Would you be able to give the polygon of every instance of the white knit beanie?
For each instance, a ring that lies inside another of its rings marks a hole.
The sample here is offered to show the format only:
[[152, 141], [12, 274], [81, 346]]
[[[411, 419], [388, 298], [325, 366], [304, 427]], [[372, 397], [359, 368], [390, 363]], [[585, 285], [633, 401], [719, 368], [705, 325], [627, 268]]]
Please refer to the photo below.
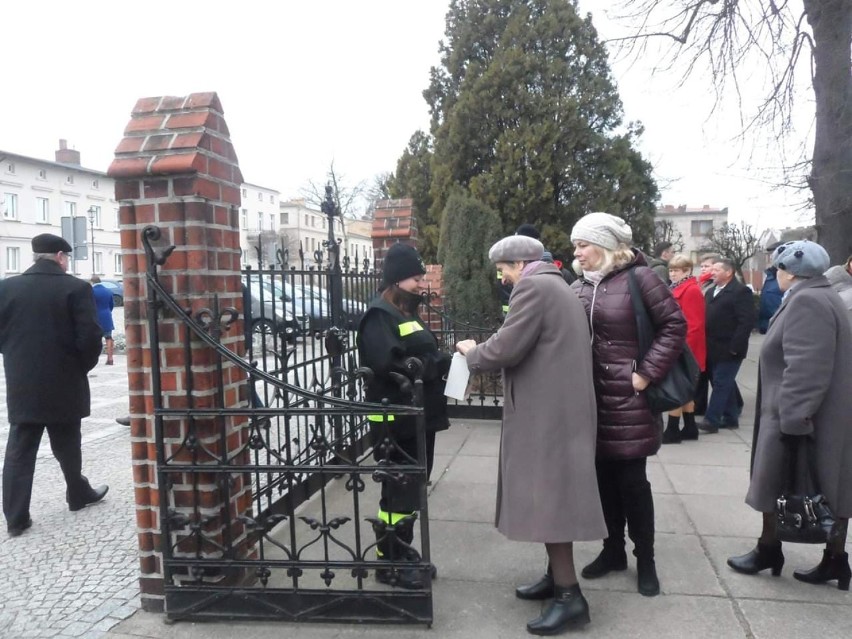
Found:
[[571, 236], [571, 242], [584, 241], [611, 250], [616, 250], [620, 244], [630, 245], [632, 241], [632, 231], [622, 218], [603, 212], [594, 212], [586, 215], [579, 220], [572, 229]]

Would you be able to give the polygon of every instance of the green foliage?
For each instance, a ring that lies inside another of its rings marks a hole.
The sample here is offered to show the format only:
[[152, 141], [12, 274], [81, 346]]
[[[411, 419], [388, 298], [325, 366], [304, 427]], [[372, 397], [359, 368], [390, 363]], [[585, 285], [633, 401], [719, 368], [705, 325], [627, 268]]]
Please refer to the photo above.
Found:
[[499, 304], [496, 292], [496, 270], [487, 257], [488, 250], [501, 237], [499, 217], [496, 212], [460, 190], [456, 190], [448, 199], [443, 212], [438, 255], [438, 260], [443, 266], [443, 285], [446, 302], [454, 317], [463, 321], [472, 321], [484, 317], [499, 317]]
[[[499, 214], [501, 232], [510, 234], [520, 223], [533, 223], [541, 230], [548, 249], [563, 256], [571, 252], [568, 236], [575, 220], [589, 211], [607, 211], [629, 220], [639, 243], [647, 246], [652, 236], [657, 193], [650, 166], [633, 147], [642, 130], [640, 126], [623, 127], [621, 105], [608, 65], [606, 53], [589, 18], [579, 17], [573, 0], [452, 0], [446, 19], [446, 40], [441, 43], [442, 65], [431, 70], [431, 85], [423, 92], [431, 112], [431, 141], [418, 131], [416, 153], [412, 144], [400, 160], [397, 172], [398, 191], [430, 206], [428, 213], [421, 209], [421, 227], [438, 224], [453, 189], [459, 186]], [[401, 175], [416, 163], [418, 176], [427, 176], [427, 158], [430, 189], [427, 199], [420, 182]]]
[[432, 201], [430, 193], [432, 177], [431, 169], [432, 147], [431, 137], [419, 129], [411, 137], [408, 146], [398, 161], [395, 175], [388, 178], [387, 187], [391, 198], [412, 198], [419, 234], [418, 249], [424, 260], [428, 263], [436, 261], [439, 230], [438, 222], [431, 215]]

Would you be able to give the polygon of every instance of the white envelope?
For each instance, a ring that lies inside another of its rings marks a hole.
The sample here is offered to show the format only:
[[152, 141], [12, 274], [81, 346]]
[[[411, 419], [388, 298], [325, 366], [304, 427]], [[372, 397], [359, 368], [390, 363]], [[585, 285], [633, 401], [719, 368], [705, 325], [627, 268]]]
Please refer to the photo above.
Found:
[[456, 351], [453, 356], [450, 368], [446, 378], [445, 395], [450, 398], [458, 400], [463, 400], [467, 399], [467, 388], [470, 375], [465, 356]]

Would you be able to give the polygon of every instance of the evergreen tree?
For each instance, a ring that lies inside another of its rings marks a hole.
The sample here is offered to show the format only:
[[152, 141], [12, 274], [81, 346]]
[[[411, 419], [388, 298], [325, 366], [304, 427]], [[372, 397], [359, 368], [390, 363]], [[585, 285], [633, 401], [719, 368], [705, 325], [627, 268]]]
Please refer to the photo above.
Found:
[[500, 232], [511, 233], [520, 223], [529, 222], [541, 229], [546, 246], [557, 254], [570, 254], [569, 234], [575, 220], [589, 211], [605, 210], [631, 221], [640, 244], [651, 240], [657, 192], [650, 166], [634, 148], [635, 138], [641, 134], [641, 127], [623, 127], [621, 104], [609, 70], [605, 47], [599, 42], [590, 18], [579, 18], [574, 0], [452, 0], [447, 16], [446, 41], [441, 43], [442, 66], [432, 69], [430, 87], [423, 93], [430, 107], [433, 144], [430, 161], [430, 197], [429, 224], [438, 223], [453, 188], [460, 185], [481, 202], [500, 214]]
[[499, 304], [496, 289], [496, 269], [488, 259], [488, 250], [501, 237], [499, 217], [496, 212], [458, 189], [448, 199], [442, 215], [438, 260], [443, 266], [443, 289], [448, 308], [455, 319], [481, 325], [488, 324], [490, 319], [500, 317]]

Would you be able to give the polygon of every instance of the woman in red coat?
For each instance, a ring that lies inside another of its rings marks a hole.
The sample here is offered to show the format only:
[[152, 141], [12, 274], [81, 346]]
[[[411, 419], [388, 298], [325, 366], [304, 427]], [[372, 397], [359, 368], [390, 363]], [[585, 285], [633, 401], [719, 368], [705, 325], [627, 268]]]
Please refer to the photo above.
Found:
[[[706, 363], [705, 317], [705, 299], [697, 279], [692, 276], [693, 263], [686, 255], [677, 254], [669, 262], [669, 276], [673, 295], [680, 306], [687, 323], [687, 333], [686, 342], [695, 357], [701, 371], [705, 371]], [[663, 435], [663, 444], [680, 443], [683, 439], [695, 441], [698, 437], [698, 431], [695, 420], [695, 402], [691, 401], [682, 407], [669, 412], [667, 427]], [[681, 414], [685, 422], [683, 430], [679, 429]]]

